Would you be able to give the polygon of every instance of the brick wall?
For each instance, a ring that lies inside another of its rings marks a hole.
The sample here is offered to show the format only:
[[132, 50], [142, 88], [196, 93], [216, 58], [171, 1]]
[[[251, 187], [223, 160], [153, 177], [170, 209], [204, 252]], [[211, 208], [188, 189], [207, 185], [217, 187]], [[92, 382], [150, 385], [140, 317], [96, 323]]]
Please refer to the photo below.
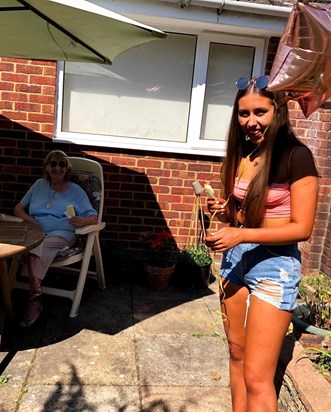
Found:
[[[188, 155], [171, 155], [164, 153], [151, 152], [147, 153], [120, 149], [98, 148], [87, 146], [57, 144], [52, 142], [54, 120], [56, 64], [47, 62], [33, 62], [11, 59], [1, 59], [0, 64], [0, 153], [1, 159], [0, 194], [0, 211], [12, 214], [13, 208], [32, 183], [42, 175], [42, 162], [48, 151], [58, 148], [64, 150], [68, 155], [87, 156], [100, 162], [104, 168], [105, 186], [105, 199], [104, 220], [107, 224], [101, 238], [103, 247], [108, 250], [107, 245], [112, 243], [121, 244], [124, 249], [140, 249], [141, 243], [139, 239], [141, 232], [157, 227], [170, 229], [180, 247], [186, 244], [190, 231], [193, 206], [196, 198], [191, 185], [196, 180], [209, 181], [216, 190], [219, 186], [220, 158]], [[290, 103], [294, 127], [299, 134], [314, 151], [321, 176], [321, 187], [319, 207], [314, 232], [310, 240], [302, 244], [304, 272], [309, 273], [321, 271], [331, 276], [330, 251], [330, 167], [330, 120], [331, 112], [329, 108], [318, 110], [307, 121], [296, 104]], [[275, 41], [271, 41], [268, 57], [268, 66], [272, 61], [271, 55], [276, 52]], [[202, 202], [205, 206], [205, 199], [202, 195]], [[104, 253], [104, 258], [108, 260], [108, 255]]]
[[295, 132], [312, 149], [320, 176], [320, 187], [318, 207], [314, 229], [311, 237], [308, 242], [302, 243], [303, 259], [303, 263], [306, 273], [317, 273], [319, 270], [331, 276], [331, 178], [331, 104], [327, 103], [321, 108], [310, 115], [308, 121], [303, 115], [298, 105], [292, 102], [290, 103], [291, 115]]

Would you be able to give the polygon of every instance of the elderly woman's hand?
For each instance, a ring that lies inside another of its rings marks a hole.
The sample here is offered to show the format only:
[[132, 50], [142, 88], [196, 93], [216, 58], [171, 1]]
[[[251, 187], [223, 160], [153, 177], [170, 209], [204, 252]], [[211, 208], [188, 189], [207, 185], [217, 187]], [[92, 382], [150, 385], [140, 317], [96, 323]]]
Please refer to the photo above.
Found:
[[69, 219], [69, 223], [78, 228], [86, 226], [86, 219], [82, 217], [78, 216], [75, 216]]
[[97, 215], [92, 215], [86, 218], [79, 216], [76, 215], [69, 219], [69, 223], [73, 225], [78, 228], [81, 227], [83, 227], [89, 225], [97, 224], [98, 219]]

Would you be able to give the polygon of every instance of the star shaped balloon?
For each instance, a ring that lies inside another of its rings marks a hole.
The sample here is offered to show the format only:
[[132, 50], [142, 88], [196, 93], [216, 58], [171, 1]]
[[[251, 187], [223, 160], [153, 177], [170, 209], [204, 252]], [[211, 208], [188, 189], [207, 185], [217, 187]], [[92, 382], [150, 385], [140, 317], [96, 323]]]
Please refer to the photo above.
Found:
[[268, 88], [272, 91], [283, 91], [287, 92], [287, 100], [297, 100], [306, 118], [322, 105], [331, 95], [331, 5], [312, 6], [307, 1], [298, 1], [294, 6], [289, 17], [285, 31], [280, 41], [273, 65], [271, 70]]

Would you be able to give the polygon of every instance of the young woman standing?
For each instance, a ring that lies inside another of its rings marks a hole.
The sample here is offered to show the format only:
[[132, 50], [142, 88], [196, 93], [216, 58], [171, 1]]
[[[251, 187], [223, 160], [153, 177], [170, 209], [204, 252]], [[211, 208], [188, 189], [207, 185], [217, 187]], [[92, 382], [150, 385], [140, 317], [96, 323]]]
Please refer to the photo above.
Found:
[[209, 211], [221, 221], [229, 224], [206, 237], [206, 242], [213, 252], [223, 252], [223, 257], [220, 272], [220, 295], [222, 311], [226, 319], [224, 323], [230, 354], [230, 374], [233, 412], [277, 412], [277, 401], [274, 380], [278, 360], [285, 335], [288, 329], [296, 302], [301, 270], [300, 255], [297, 243], [308, 239], [312, 231], [316, 212], [318, 189], [318, 175], [311, 151], [299, 141], [290, 127], [288, 110], [283, 93], [273, 93], [267, 90], [268, 77], [242, 78], [237, 81], [238, 92], [235, 101], [229, 131], [227, 153], [222, 169], [222, 198], [208, 200]]

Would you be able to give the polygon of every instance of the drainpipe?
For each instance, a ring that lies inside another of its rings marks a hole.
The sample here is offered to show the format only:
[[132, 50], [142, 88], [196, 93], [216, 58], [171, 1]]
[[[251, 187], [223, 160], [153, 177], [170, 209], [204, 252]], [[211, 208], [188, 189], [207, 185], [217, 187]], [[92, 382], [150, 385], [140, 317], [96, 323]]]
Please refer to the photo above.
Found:
[[231, 11], [266, 15], [273, 16], [283, 17], [287, 18], [292, 10], [292, 7], [275, 6], [256, 3], [251, 3], [242, 1], [228, 0], [176, 0], [182, 9], [189, 6], [196, 6], [212, 8], [214, 7], [221, 12], [222, 10], [226, 10]]

